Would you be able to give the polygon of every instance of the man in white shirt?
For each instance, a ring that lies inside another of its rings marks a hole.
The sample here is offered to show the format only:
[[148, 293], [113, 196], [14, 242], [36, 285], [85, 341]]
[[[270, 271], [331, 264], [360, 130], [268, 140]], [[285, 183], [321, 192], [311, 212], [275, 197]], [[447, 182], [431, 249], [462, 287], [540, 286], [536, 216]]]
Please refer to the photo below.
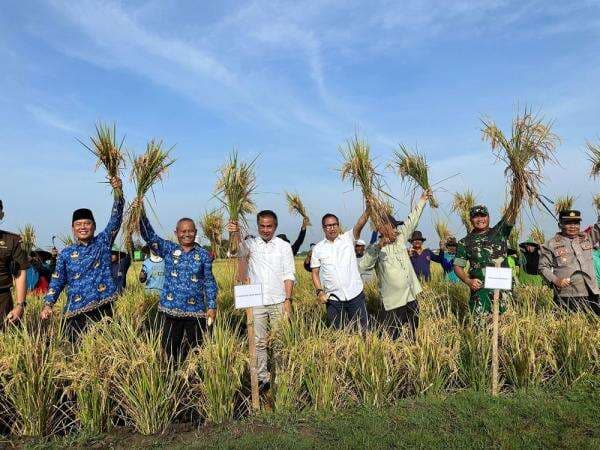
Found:
[[329, 324], [337, 328], [342, 328], [349, 322], [357, 322], [361, 331], [367, 330], [368, 321], [363, 284], [359, 270], [355, 250], [355, 243], [368, 219], [369, 205], [352, 229], [340, 235], [339, 221], [336, 215], [329, 213], [323, 216], [322, 223], [325, 239], [316, 244], [313, 250], [311, 260], [312, 279], [319, 302], [326, 304], [328, 320]]
[[[247, 278], [243, 281], [253, 284], [262, 284], [263, 296], [263, 307], [253, 307], [259, 388], [262, 393], [268, 390], [270, 385], [270, 374], [268, 370], [267, 351], [267, 339], [269, 328], [273, 328], [282, 317], [287, 317], [291, 312], [291, 300], [295, 277], [295, 266], [293, 254], [290, 244], [275, 236], [278, 222], [276, 214], [268, 209], [257, 213], [258, 237], [250, 236], [245, 236], [242, 242], [240, 252], [240, 259], [247, 260]], [[234, 223], [230, 223], [227, 230], [234, 233], [239, 233], [239, 227]], [[238, 272], [246, 272], [242, 269]]]

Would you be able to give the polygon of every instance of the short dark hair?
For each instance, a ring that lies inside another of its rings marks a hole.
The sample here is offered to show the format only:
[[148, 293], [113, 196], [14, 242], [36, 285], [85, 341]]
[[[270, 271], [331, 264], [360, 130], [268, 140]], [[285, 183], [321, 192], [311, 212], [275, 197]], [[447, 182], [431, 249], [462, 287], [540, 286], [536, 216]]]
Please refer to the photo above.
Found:
[[191, 222], [194, 226], [195, 230], [196, 229], [196, 225], [193, 219], [187, 217], [183, 217], [178, 220], [176, 224], [176, 229], [178, 229], [181, 223], [184, 222]]
[[278, 220], [277, 216], [275, 212], [271, 210], [261, 210], [257, 215], [257, 224], [261, 217], [270, 217], [274, 220], [276, 227], [278, 224]]
[[3, 203], [1, 199], [0, 201], [0, 211], [4, 210], [3, 209]]
[[332, 213], [328, 213], [323, 216], [321, 222], [323, 227], [326, 219], [331, 218], [335, 218], [339, 225], [339, 220], [337, 216]]

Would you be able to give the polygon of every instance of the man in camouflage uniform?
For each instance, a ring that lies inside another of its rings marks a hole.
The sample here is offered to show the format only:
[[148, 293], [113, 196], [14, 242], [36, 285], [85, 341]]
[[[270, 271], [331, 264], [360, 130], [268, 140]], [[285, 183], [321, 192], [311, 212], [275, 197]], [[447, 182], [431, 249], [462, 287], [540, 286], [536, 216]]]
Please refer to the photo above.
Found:
[[[29, 266], [27, 255], [21, 246], [21, 237], [15, 234], [0, 230], [0, 329], [6, 320], [12, 323], [17, 322], [21, 317], [24, 311], [26, 294], [26, 271]], [[13, 285], [13, 277], [15, 282], [16, 296], [16, 304], [13, 304], [11, 289]], [[0, 221], [4, 216], [3, 205], [0, 199]]]
[[[483, 288], [485, 277], [485, 268], [496, 265], [497, 261], [501, 262], [501, 267], [507, 267], [507, 242], [515, 221], [504, 216], [493, 228], [489, 228], [489, 214], [486, 206], [479, 205], [470, 208], [470, 220], [474, 230], [458, 242], [457, 252], [454, 261], [454, 270], [457, 275], [471, 290], [471, 295], [469, 305], [471, 311], [477, 314], [492, 312], [493, 296], [493, 290]], [[500, 298], [500, 313], [505, 311], [508, 297], [508, 293], [502, 291]], [[468, 273], [464, 270], [468, 263], [469, 267]]]
[[600, 217], [589, 233], [582, 232], [580, 228], [581, 218], [580, 212], [575, 210], [567, 210], [559, 212], [559, 221], [560, 231], [543, 246], [540, 258], [539, 269], [544, 278], [553, 286], [555, 303], [569, 310], [576, 310], [588, 308], [600, 315], [599, 296], [600, 292], [595, 274], [592, 251], [600, 242]]

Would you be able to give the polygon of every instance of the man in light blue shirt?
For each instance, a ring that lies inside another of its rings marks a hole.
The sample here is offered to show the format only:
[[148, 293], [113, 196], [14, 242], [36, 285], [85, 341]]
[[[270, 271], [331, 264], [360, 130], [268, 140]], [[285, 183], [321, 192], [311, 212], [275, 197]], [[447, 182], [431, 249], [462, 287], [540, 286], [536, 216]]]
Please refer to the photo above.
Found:
[[150, 249], [150, 257], [144, 260], [139, 276], [139, 279], [141, 283], [145, 284], [145, 292], [151, 294], [159, 295], [162, 291], [164, 282], [164, 268], [165, 266], [163, 258], [157, 255]]

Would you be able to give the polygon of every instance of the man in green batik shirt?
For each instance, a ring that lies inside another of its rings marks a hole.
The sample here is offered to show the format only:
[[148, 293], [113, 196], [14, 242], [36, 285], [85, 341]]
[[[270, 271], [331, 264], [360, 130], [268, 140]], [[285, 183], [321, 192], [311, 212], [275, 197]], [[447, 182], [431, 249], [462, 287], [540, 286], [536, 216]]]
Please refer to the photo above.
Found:
[[[489, 228], [489, 214], [486, 206], [479, 205], [470, 208], [470, 220], [474, 230], [459, 241], [454, 265], [455, 273], [471, 289], [471, 294], [469, 306], [471, 311], [478, 314], [492, 312], [493, 291], [483, 288], [485, 277], [485, 267], [496, 266], [496, 261], [500, 259], [502, 267], [507, 267], [507, 244], [508, 238], [514, 225], [514, 220], [505, 215], [493, 228]], [[500, 312], [505, 312], [508, 295], [503, 290], [500, 299]], [[468, 263], [469, 267], [468, 273], [464, 270]]]

